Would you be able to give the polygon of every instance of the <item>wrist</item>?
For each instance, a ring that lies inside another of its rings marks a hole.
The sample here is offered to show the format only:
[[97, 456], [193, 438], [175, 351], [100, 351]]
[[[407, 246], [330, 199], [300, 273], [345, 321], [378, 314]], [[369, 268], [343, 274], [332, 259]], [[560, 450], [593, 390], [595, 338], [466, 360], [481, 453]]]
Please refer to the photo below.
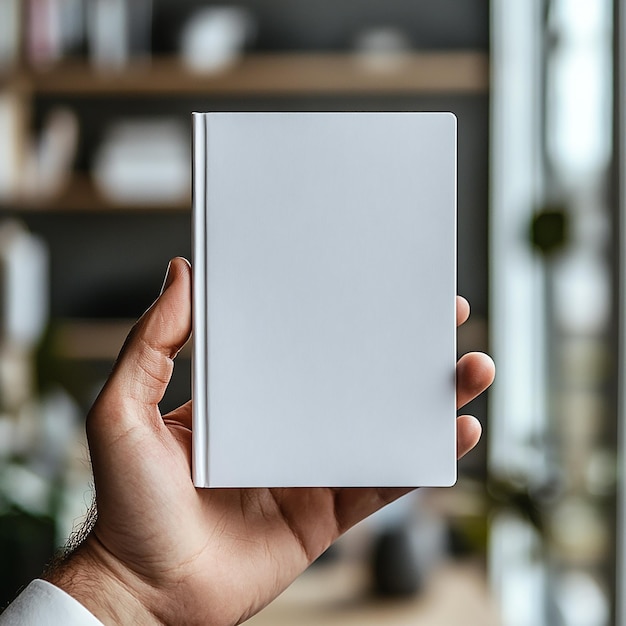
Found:
[[73, 597], [104, 624], [163, 624], [150, 610], [148, 600], [154, 591], [148, 585], [137, 578], [122, 565], [115, 561], [91, 534], [82, 545], [68, 558], [45, 574], [43, 578]]

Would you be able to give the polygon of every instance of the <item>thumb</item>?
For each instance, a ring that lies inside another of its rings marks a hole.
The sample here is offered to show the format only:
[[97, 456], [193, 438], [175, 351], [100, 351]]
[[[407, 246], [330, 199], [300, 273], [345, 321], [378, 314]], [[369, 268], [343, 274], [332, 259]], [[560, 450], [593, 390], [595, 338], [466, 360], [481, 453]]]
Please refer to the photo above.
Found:
[[175, 258], [170, 262], [161, 294], [135, 325], [128, 336], [110, 376], [88, 416], [91, 428], [99, 426], [95, 422], [106, 419], [106, 429], [115, 437], [138, 423], [137, 419], [154, 424], [161, 421], [158, 405], [165, 393], [173, 371], [173, 359], [187, 341], [191, 331], [191, 267], [184, 258]]

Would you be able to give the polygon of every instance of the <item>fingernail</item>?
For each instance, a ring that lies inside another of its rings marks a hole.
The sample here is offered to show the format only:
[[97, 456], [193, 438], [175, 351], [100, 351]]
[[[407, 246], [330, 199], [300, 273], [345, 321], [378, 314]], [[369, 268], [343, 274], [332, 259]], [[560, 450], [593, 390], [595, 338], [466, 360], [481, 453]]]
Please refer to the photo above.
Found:
[[173, 281], [173, 275], [170, 270], [171, 270], [171, 260], [168, 264], [163, 284], [159, 295], [162, 295], [169, 286], [170, 286]]

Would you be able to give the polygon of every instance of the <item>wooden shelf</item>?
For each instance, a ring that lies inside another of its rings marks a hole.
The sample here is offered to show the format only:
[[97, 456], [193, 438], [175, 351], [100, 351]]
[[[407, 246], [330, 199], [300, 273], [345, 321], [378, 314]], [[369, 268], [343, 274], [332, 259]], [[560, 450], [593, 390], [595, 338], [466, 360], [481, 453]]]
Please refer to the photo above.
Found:
[[[130, 330], [134, 324], [134, 320], [115, 319], [102, 320], [94, 319], [71, 319], [58, 322], [53, 335], [53, 350], [56, 357], [64, 360], [75, 361], [114, 361], [117, 357]], [[191, 346], [189, 342], [181, 352], [180, 357], [187, 358], [191, 357]]]
[[[178, 58], [156, 58], [151, 63], [127, 67], [122, 71], [98, 71], [86, 62], [64, 63], [46, 70], [19, 68], [1, 77], [0, 85], [23, 97], [26, 102], [37, 96], [93, 98], [210, 96], [221, 97], [305, 96], [316, 95], [393, 95], [448, 94], [453, 95], [486, 94], [489, 86], [489, 62], [487, 53], [474, 51], [423, 52], [372, 58], [350, 53], [280, 53], [248, 55], [228, 70], [212, 74], [197, 74], [185, 67]], [[182, 198], [180, 202], [159, 204], [150, 203], [142, 204], [117, 203], [101, 195], [88, 176], [75, 176], [62, 194], [54, 198], [19, 198], [4, 202], [0, 209], [27, 213], [32, 212], [190, 212], [191, 198]]]
[[349, 53], [256, 54], [245, 57], [231, 68], [220, 73], [204, 74], [192, 72], [177, 59], [160, 58], [154, 60], [149, 64], [126, 68], [122, 71], [97, 71], [86, 63], [63, 64], [46, 71], [17, 72], [13, 79], [22, 83], [26, 82], [33, 94], [76, 97], [99, 96], [111, 97], [160, 95], [165, 96], [201, 95], [210, 96], [295, 95], [316, 95], [448, 93], [460, 94], [483, 93], [487, 91], [489, 82], [489, 66], [487, 53], [468, 51], [454, 52], [427, 52], [371, 58]]
[[174, 203], [151, 204], [119, 203], [112, 201], [101, 194], [93, 183], [90, 177], [86, 175], [75, 175], [62, 193], [53, 198], [17, 198], [12, 201], [5, 202], [2, 210], [13, 210], [26, 213], [31, 212], [49, 212], [53, 213], [74, 212], [94, 213], [103, 212], [118, 212], [122, 213], [139, 212], [191, 212], [191, 197]]

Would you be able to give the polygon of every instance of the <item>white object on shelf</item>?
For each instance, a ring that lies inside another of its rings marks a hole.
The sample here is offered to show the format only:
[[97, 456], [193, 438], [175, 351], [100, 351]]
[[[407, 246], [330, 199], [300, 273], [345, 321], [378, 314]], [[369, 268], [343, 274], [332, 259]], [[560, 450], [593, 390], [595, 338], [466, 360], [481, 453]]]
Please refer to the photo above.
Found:
[[101, 193], [113, 202], [136, 204], [146, 203], [163, 204], [179, 202], [188, 197], [191, 181], [188, 132], [177, 120], [164, 119], [119, 122], [108, 130], [102, 145], [95, 156], [94, 179]]
[[89, 49], [92, 62], [98, 69], [111, 70], [120, 69], [127, 65], [129, 61], [150, 57], [152, 18], [152, 0], [90, 0], [87, 5], [88, 11], [87, 17]]
[[401, 71], [409, 57], [412, 49], [412, 45], [409, 35], [399, 28], [381, 26], [364, 30], [358, 34], [354, 42], [356, 58], [364, 69], [375, 72], [385, 73]]
[[4, 343], [19, 346], [25, 350], [32, 349], [40, 338], [48, 321], [48, 250], [41, 239], [29, 233], [19, 222], [6, 221], [0, 224], [0, 338]]
[[128, 20], [126, 0], [92, 0], [88, 4], [88, 31], [89, 49], [92, 62], [96, 67], [106, 69], [114, 69], [124, 67], [128, 61], [129, 53], [127, 36], [128, 28]]
[[254, 35], [255, 27], [253, 19], [250, 12], [240, 7], [215, 6], [203, 9], [193, 14], [183, 29], [181, 40], [181, 47], [182, 57], [187, 66], [196, 71], [203, 72], [215, 72], [226, 69], [232, 65], [242, 54], [246, 45]]

